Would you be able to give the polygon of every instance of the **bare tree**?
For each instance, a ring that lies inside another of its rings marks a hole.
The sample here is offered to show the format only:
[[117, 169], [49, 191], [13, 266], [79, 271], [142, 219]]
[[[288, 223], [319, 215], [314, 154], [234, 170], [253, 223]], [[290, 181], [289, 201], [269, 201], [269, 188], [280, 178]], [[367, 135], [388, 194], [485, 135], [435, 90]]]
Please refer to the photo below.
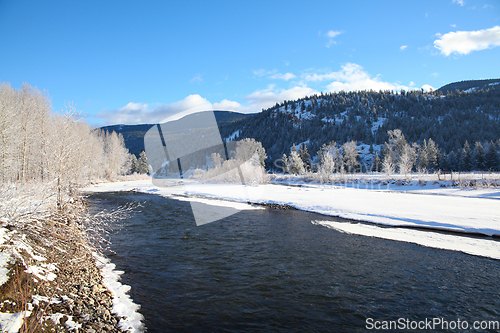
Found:
[[408, 174], [411, 174], [415, 159], [415, 149], [408, 144], [405, 144], [402, 149], [398, 165], [399, 171], [400, 173], [405, 175], [406, 178], [408, 178]]
[[346, 167], [347, 167], [348, 172], [354, 172], [356, 166], [358, 162], [357, 159], [359, 153], [356, 147], [356, 141], [349, 141], [342, 145], [343, 157], [344, 162]]

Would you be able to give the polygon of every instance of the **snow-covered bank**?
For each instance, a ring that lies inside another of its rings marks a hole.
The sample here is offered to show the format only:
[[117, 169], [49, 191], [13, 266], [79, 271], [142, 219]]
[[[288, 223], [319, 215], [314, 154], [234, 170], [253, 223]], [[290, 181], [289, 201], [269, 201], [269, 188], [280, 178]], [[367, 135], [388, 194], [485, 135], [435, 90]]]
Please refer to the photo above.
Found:
[[500, 242], [489, 239], [461, 236], [454, 234], [450, 234], [404, 228], [382, 228], [377, 226], [360, 223], [348, 223], [329, 221], [312, 221], [313, 224], [321, 225], [344, 233], [360, 235], [407, 242], [429, 247], [448, 250], [459, 251], [469, 254], [487, 257], [500, 260]]
[[[467, 233], [475, 233], [487, 235], [500, 235], [500, 191], [496, 189], [484, 189], [478, 190], [415, 186], [411, 187], [400, 186], [369, 188], [343, 187], [331, 185], [324, 185], [286, 186], [273, 184], [254, 186], [247, 186], [232, 184], [204, 184], [194, 183], [165, 187], [155, 187], [149, 180], [117, 183], [99, 184], [86, 188], [87, 191], [100, 192], [136, 190], [140, 192], [157, 194], [177, 198], [181, 195], [194, 195], [242, 202], [283, 204], [307, 211], [361, 221], [394, 226], [421, 227]], [[405, 240], [401, 237], [394, 236], [394, 239]], [[497, 253], [490, 256], [497, 258]], [[457, 238], [456, 243], [461, 241]], [[485, 240], [491, 242], [495, 240]]]
[[123, 330], [133, 333], [142, 332], [146, 329], [142, 322], [144, 318], [138, 311], [141, 307], [139, 305], [135, 304], [128, 294], [130, 290], [130, 286], [120, 283], [120, 276], [125, 272], [116, 270], [115, 264], [111, 263], [109, 259], [103, 257], [96, 253], [93, 253], [95, 259], [103, 277], [103, 283], [113, 296], [113, 302], [112, 313], [120, 318], [119, 325]]
[[[78, 197], [67, 198], [63, 209], [56, 209], [53, 195], [38, 184], [32, 188], [29, 184], [25, 186], [13, 186], [0, 190], [0, 332], [15, 332], [19, 331], [36, 332], [50, 328], [60, 331], [99, 331], [118, 332], [129, 331], [136, 332], [145, 331], [141, 322], [142, 316], [136, 311], [139, 305], [131, 304], [130, 298], [124, 294], [128, 288], [118, 283], [119, 272], [113, 270], [114, 266], [103, 264], [102, 271], [90, 253], [99, 250], [100, 235], [108, 218], [119, 219], [132, 207], [91, 215], [87, 213], [85, 202]], [[116, 311], [116, 302], [121, 305], [121, 311]], [[103, 285], [111, 280], [112, 284]]]

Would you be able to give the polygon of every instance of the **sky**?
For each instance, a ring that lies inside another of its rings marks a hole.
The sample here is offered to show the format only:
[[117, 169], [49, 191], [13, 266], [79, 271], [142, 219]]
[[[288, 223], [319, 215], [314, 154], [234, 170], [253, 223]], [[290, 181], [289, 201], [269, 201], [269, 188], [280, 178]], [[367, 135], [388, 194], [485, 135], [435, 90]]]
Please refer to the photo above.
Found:
[[281, 102], [323, 92], [367, 90], [435, 89], [452, 82], [475, 79], [500, 78], [500, 0], [367, 1], [136, 1], [26, 1], [0, 0], [0, 80], [19, 90], [24, 82], [49, 94], [54, 112], [63, 112], [71, 103], [90, 125], [157, 123], [170, 116], [187, 110], [206, 109], [228, 110], [248, 113], [257, 112]]

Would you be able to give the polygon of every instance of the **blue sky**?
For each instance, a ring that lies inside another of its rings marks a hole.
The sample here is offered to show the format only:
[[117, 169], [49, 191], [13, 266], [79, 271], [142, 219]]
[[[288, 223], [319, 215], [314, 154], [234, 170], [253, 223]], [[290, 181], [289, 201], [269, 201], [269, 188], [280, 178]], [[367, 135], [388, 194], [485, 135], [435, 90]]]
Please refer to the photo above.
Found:
[[49, 93], [55, 111], [60, 112], [66, 102], [72, 102], [90, 125], [152, 123], [187, 109], [208, 107], [245, 112], [257, 112], [276, 103], [316, 93], [342, 90], [436, 88], [448, 83], [462, 80], [500, 77], [500, 2], [496, 0], [370, 1], [247, 1], [18, 1], [0, 0], [0, 81], [19, 89], [24, 81]]

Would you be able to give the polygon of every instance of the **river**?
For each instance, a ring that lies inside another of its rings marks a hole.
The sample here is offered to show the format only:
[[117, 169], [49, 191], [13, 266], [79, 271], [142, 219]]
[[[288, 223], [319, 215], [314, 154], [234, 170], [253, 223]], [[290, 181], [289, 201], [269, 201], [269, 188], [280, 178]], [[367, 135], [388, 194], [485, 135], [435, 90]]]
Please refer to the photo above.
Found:
[[110, 251], [106, 254], [123, 274], [122, 282], [132, 287], [130, 295], [140, 306], [148, 332], [237, 332], [260, 331], [289, 332], [366, 332], [367, 319], [385, 321], [403, 319], [419, 321], [438, 317], [448, 321], [467, 321], [470, 327], [475, 320], [500, 320], [499, 293], [500, 261], [468, 255], [458, 252], [434, 249], [408, 243], [346, 234], [318, 225], [311, 224], [312, 220], [348, 221], [295, 210], [264, 209], [243, 211], [219, 221], [197, 227], [188, 202], [169, 199], [156, 195], [125, 192], [93, 194], [89, 197], [92, 210], [110, 209], [131, 201], [143, 202], [143, 207], [125, 220], [112, 227]]

